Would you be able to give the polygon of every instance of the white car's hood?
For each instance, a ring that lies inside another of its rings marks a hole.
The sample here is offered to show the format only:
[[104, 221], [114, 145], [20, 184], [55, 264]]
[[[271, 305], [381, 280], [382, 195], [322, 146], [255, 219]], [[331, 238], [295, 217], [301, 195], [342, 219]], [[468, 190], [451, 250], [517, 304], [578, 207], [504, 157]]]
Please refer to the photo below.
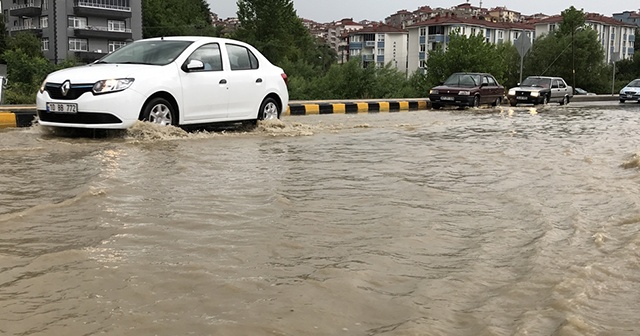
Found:
[[49, 74], [47, 78], [47, 82], [56, 83], [62, 83], [68, 80], [73, 84], [92, 84], [100, 80], [123, 78], [135, 78], [136, 74], [142, 72], [157, 71], [161, 71], [162, 66], [131, 64], [91, 64], [89, 65], [76, 67], [60, 70]]
[[640, 93], [640, 87], [624, 87], [621, 91], [621, 93], [629, 92]]
[[509, 90], [513, 90], [525, 92], [536, 92], [540, 91], [545, 90], [545, 88], [538, 86], [534, 87], [530, 86], [524, 86], [520, 87], [515, 87]]

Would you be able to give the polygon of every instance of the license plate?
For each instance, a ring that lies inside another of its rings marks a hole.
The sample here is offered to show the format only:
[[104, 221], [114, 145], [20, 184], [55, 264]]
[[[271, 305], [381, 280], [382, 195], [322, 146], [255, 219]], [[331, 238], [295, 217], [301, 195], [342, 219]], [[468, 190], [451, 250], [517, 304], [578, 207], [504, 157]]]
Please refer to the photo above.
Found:
[[65, 113], [77, 113], [77, 104], [73, 103], [47, 103], [46, 106], [48, 112]]
[[517, 96], [516, 99], [521, 100], [526, 100], [529, 98], [525, 96]]
[[439, 100], [446, 101], [451, 101], [456, 100], [454, 99], [456, 98], [447, 96], [443, 96], [439, 98], [441, 99]]
[[633, 95], [628, 95], [625, 97], [629, 98], [633, 98]]

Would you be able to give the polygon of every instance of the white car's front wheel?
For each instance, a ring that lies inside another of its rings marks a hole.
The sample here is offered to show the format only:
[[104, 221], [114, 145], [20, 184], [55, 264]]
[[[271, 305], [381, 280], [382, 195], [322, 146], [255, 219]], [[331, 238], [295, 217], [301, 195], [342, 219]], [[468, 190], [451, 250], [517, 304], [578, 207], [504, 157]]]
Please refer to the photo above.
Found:
[[146, 104], [143, 114], [143, 120], [146, 121], [164, 126], [173, 125], [177, 125], [177, 120], [176, 115], [174, 111], [173, 105], [164, 98], [155, 98], [150, 101]]
[[276, 101], [272, 98], [267, 97], [262, 103], [258, 115], [258, 120], [274, 120], [280, 118], [280, 110], [278, 105]]

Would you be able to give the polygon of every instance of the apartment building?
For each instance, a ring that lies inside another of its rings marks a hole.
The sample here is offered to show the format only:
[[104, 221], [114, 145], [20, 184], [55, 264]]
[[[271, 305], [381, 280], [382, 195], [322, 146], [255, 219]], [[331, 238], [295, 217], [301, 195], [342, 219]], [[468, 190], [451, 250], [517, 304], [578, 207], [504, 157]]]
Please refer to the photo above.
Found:
[[373, 24], [360, 30], [348, 33], [347, 38], [349, 54], [349, 59], [357, 59], [361, 60], [361, 64], [366, 67], [373, 63], [378, 67], [382, 67], [390, 63], [391, 66], [402, 72], [407, 72], [407, 66], [408, 34], [406, 30], [384, 24]]
[[47, 0], [1, 0], [2, 8], [9, 34], [15, 34], [19, 32], [30, 32], [41, 38], [43, 54], [51, 61], [57, 63], [66, 59], [74, 58], [87, 63], [94, 61], [134, 40], [142, 39], [142, 13], [141, 0], [69, 0], [65, 1]]
[[[594, 13], [586, 13], [585, 21], [585, 25], [595, 30], [598, 34], [598, 38], [603, 48], [605, 55], [605, 61], [608, 63], [623, 59], [632, 59], [634, 54], [635, 34], [635, 25], [619, 21], [613, 18]], [[536, 35], [541, 36], [558, 29], [562, 20], [561, 15], [555, 15], [535, 23]]]
[[439, 16], [423, 21], [419, 22], [407, 27], [409, 39], [408, 46], [408, 70], [410, 73], [420, 69], [426, 72], [426, 62], [430, 51], [440, 48], [446, 51], [452, 32], [470, 37], [479, 34], [485, 38], [486, 42], [495, 44], [509, 42], [514, 43], [519, 38], [521, 34], [526, 34], [533, 44], [535, 37], [535, 31], [533, 26], [521, 23], [505, 22], [494, 22], [476, 18], [468, 18], [447, 14], [444, 16]]
[[615, 13], [613, 14], [613, 18], [620, 21], [640, 27], [640, 10], [636, 12], [634, 11], [625, 11], [621, 13]]

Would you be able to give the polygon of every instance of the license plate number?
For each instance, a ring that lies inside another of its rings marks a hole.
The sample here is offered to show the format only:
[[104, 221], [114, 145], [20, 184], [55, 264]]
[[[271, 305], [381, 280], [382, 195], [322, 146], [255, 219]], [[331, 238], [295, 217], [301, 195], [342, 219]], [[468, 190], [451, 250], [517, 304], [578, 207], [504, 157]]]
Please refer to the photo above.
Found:
[[454, 97], [444, 96], [439, 98], [441, 99], [439, 100], [446, 101], [453, 101], [455, 98]]
[[633, 95], [627, 95], [627, 98], [633, 98]]
[[516, 98], [516, 99], [521, 100], [526, 100], [529, 98], [525, 96], [519, 96], [517, 97]]
[[48, 112], [65, 113], [77, 113], [77, 104], [73, 103], [47, 103], [46, 107]]

